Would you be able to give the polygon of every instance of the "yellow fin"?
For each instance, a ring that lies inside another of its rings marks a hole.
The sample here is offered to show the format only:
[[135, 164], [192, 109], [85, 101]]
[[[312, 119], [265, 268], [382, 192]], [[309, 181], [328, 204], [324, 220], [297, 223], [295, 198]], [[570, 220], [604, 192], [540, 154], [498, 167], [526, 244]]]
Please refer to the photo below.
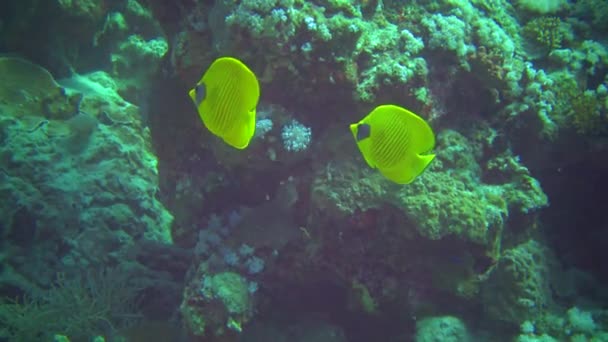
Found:
[[392, 168], [380, 169], [380, 171], [385, 177], [394, 182], [400, 184], [409, 184], [419, 175], [424, 171], [435, 157], [435, 154], [420, 155], [416, 154], [409, 154], [399, 164]]
[[431, 128], [426, 121], [417, 115], [406, 109], [400, 108], [402, 110], [406, 113], [407, 124], [410, 128], [411, 140], [412, 144], [411, 148], [417, 153], [419, 154], [428, 152], [434, 148], [435, 142], [435, 137], [433, 132]]
[[[254, 133], [256, 116], [256, 108], [260, 94], [259, 83], [254, 73], [243, 63], [239, 60], [231, 57], [222, 57], [213, 62], [195, 88], [189, 90], [189, 95], [197, 107], [200, 117], [207, 128], [214, 134], [220, 137], [229, 145], [242, 150], [247, 147]], [[203, 94], [196, 92], [204, 92]]]

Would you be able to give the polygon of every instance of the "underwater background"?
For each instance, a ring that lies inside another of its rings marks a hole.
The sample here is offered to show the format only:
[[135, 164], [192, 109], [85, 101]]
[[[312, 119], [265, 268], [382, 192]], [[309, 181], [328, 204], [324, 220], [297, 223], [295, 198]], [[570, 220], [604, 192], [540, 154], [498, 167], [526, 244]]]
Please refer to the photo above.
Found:
[[[3, 0], [0, 7], [0, 341], [238, 341], [249, 342], [608, 341], [608, 45], [608, 1], [600, 0], [215, 0]], [[428, 122], [435, 134], [434, 160], [411, 184], [393, 183], [368, 165], [348, 127], [384, 103], [405, 107]], [[260, 88], [255, 134], [245, 150], [230, 147], [206, 128], [188, 94], [215, 59], [228, 55], [243, 61], [256, 75]]]

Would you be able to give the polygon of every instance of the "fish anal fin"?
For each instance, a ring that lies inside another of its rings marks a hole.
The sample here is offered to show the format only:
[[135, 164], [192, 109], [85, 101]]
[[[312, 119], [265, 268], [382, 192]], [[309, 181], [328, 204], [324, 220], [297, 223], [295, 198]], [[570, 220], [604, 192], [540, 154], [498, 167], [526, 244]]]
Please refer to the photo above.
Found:
[[390, 168], [384, 169], [380, 169], [380, 171], [385, 177], [394, 182], [400, 184], [409, 184], [427, 168], [435, 157], [435, 154], [428, 154], [424, 155], [413, 155], [412, 158], [407, 158], [398, 164]]

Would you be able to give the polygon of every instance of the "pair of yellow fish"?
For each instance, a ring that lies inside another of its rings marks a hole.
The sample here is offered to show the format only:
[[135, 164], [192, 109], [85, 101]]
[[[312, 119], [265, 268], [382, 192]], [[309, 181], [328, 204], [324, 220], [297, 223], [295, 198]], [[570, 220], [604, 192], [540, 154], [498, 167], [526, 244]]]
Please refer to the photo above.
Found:
[[[434, 158], [435, 154], [425, 154], [434, 148], [435, 139], [433, 131], [423, 119], [406, 109], [393, 105], [380, 105], [359, 122], [350, 125], [353, 136], [364, 158], [369, 166], [377, 169], [387, 178], [399, 184], [411, 183], [415, 177], [422, 173]], [[205, 125], [212, 133], [221, 138], [229, 145], [239, 149], [245, 149], [254, 135], [256, 120], [256, 108], [260, 93], [259, 83], [255, 75], [243, 62], [231, 57], [223, 57], [214, 61], [194, 88], [188, 92], [197, 107], [199, 115]]]

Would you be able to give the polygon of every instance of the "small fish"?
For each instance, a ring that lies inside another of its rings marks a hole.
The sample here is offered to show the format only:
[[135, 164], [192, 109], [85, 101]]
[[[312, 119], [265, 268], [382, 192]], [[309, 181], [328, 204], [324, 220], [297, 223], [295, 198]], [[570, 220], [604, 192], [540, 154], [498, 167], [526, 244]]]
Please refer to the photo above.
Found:
[[358, 123], [351, 124], [350, 128], [357, 145], [368, 165], [379, 170], [382, 175], [394, 182], [400, 184], [406, 184], [410, 183], [427, 168], [431, 161], [435, 158], [435, 154], [425, 154], [434, 148], [435, 140], [434, 134], [430, 126], [420, 117], [406, 109], [393, 105], [382, 105], [377, 107]]
[[254, 73], [240, 60], [230, 57], [222, 57], [215, 60], [207, 70], [194, 88], [189, 91], [189, 95], [196, 106], [199, 114], [205, 126], [215, 135], [221, 138], [229, 145], [238, 149], [243, 149], [247, 147], [254, 134], [256, 118], [256, 108], [260, 94], [259, 83]]

